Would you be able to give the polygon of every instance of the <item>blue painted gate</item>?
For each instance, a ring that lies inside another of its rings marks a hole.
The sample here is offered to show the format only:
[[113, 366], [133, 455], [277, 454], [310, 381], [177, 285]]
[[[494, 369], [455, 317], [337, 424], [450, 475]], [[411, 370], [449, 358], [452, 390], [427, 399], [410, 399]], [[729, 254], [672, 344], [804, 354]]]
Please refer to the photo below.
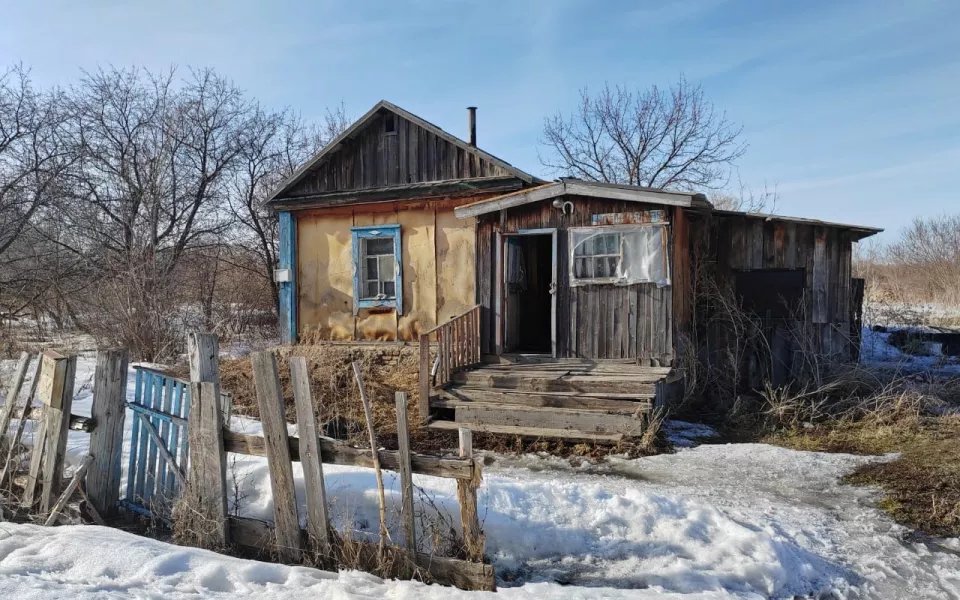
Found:
[[188, 447], [188, 418], [190, 407], [190, 383], [160, 371], [141, 366], [134, 366], [135, 374], [134, 400], [126, 403], [133, 415], [126, 487], [126, 493], [121, 503], [124, 507], [143, 515], [165, 519], [169, 517], [174, 502], [179, 494], [187, 471]]

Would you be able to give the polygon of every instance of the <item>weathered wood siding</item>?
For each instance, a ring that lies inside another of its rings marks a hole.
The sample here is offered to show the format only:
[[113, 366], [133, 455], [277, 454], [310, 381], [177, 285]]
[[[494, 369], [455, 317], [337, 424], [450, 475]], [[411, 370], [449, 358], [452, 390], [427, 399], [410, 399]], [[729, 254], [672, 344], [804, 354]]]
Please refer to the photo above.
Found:
[[[574, 203], [573, 213], [565, 216], [548, 201], [510, 209], [503, 214], [493, 214], [482, 216], [477, 226], [477, 279], [478, 301], [482, 307], [482, 350], [486, 353], [495, 352], [496, 326], [495, 311], [496, 285], [498, 278], [496, 243], [497, 233], [513, 233], [525, 229], [558, 228], [557, 349], [558, 356], [588, 358], [638, 358], [641, 364], [669, 366], [674, 359], [673, 286], [658, 288], [655, 284], [570, 286], [567, 229], [573, 227], [592, 226], [592, 215], [665, 208], [661, 206], [571, 196], [563, 198]], [[675, 259], [670, 251], [671, 264]], [[549, 305], [542, 310], [550, 311]]]
[[739, 216], [719, 216], [713, 229], [717, 258], [717, 278], [720, 285], [733, 285], [734, 271], [760, 269], [804, 269], [806, 283], [802, 308], [796, 318], [819, 352], [826, 355], [850, 356], [850, 343], [854, 336], [851, 324], [853, 306], [852, 283], [852, 239], [846, 231], [840, 228]]
[[[399, 116], [384, 110], [366, 127], [352, 138], [344, 141], [339, 149], [287, 194], [290, 198], [337, 191], [377, 188], [394, 185], [476, 177], [510, 176], [506, 170]], [[388, 113], [394, 120], [395, 131], [387, 132], [385, 127]]]
[[[302, 340], [344, 340], [415, 341], [420, 333], [475, 305], [474, 271], [475, 243], [475, 219], [456, 219], [453, 214], [454, 205], [480, 198], [455, 201], [413, 201], [293, 212], [297, 223], [297, 280], [299, 333]], [[352, 226], [400, 224], [403, 282], [403, 310], [401, 316], [392, 308], [360, 309], [358, 316], [353, 314], [353, 291], [354, 261], [351, 238]]]

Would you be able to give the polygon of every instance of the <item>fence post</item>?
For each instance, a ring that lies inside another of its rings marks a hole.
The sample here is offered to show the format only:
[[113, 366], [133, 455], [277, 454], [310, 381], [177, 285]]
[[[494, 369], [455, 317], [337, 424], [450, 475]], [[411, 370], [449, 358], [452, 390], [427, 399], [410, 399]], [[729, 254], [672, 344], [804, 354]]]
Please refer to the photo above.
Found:
[[85, 485], [87, 495], [94, 509], [103, 517], [115, 512], [118, 501], [121, 481], [121, 462], [123, 435], [126, 407], [126, 393], [128, 370], [128, 349], [98, 350], [94, 379], [91, 415], [96, 425], [90, 437], [90, 453], [93, 457], [93, 463], [88, 467]]
[[417, 549], [414, 507], [414, 493], [412, 479], [412, 471], [407, 408], [407, 394], [403, 392], [396, 392], [395, 398], [397, 417], [397, 429], [399, 456], [399, 466], [402, 500], [401, 518], [404, 526], [407, 550], [415, 557]]
[[312, 397], [307, 363], [305, 357], [291, 357], [290, 362], [290, 370], [297, 415], [300, 454], [305, 480], [307, 508], [307, 530], [311, 540], [317, 544], [319, 552], [323, 555], [328, 555], [330, 550], [329, 529], [323, 472], [317, 427], [317, 419]]
[[40, 512], [45, 513], [49, 512], [61, 491], [66, 445], [69, 429], [77, 361], [76, 354], [64, 359], [63, 382], [59, 397], [53, 397], [53, 402], [45, 407], [43, 419], [45, 423], [46, 435], [42, 466], [43, 488], [40, 499]]
[[226, 458], [223, 443], [223, 427], [217, 383], [212, 382], [191, 382], [191, 398], [188, 424], [189, 446], [189, 475], [187, 480], [189, 509], [195, 512], [205, 529], [196, 536], [199, 542], [207, 547], [218, 548], [227, 545], [229, 538], [227, 511]]
[[190, 382], [210, 382], [215, 384], [217, 395], [217, 404], [220, 408], [224, 425], [229, 425], [231, 409], [231, 396], [223, 397], [220, 390], [218, 335], [217, 334], [192, 332], [188, 337], [188, 358], [190, 369]]
[[282, 391], [275, 354], [271, 352], [259, 352], [251, 355], [254, 382], [259, 407], [274, 503], [275, 529], [279, 559], [285, 563], [295, 563], [300, 562], [301, 540], [289, 443]]
[[[460, 506], [463, 535], [467, 558], [474, 561], [482, 561], [484, 550], [484, 536], [480, 528], [477, 505], [477, 495], [476, 491], [479, 480], [479, 468], [475, 466], [475, 476], [471, 481], [457, 480], [457, 495]], [[459, 434], [460, 456], [464, 458], [473, 458], [472, 437], [471, 429], [459, 428]]]

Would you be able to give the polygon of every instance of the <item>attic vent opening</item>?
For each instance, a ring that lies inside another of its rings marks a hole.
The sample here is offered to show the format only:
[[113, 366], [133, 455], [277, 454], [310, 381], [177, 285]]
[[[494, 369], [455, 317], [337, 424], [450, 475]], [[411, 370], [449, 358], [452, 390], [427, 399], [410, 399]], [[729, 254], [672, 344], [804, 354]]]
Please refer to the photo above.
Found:
[[386, 113], [384, 121], [384, 132], [387, 134], [396, 133], [396, 122], [395, 115], [391, 113]]

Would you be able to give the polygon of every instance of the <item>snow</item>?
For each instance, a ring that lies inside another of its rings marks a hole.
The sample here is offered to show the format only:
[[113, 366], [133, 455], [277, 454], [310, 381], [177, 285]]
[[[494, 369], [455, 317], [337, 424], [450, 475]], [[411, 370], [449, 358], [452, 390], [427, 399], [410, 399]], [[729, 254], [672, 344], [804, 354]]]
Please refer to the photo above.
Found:
[[[954, 540], [923, 541], [892, 521], [875, 507], [878, 490], [841, 484], [840, 477], [857, 466], [880, 458], [792, 451], [762, 444], [709, 444], [636, 460], [615, 457], [599, 462], [535, 455], [513, 456], [489, 455], [478, 500], [489, 552], [498, 574], [501, 598], [787, 598], [833, 593], [842, 598], [960, 598], [960, 542]], [[4, 597], [122, 597], [217, 598], [244, 594], [259, 598], [327, 597], [342, 598], [461, 598], [468, 593], [411, 582], [382, 581], [371, 575], [353, 572], [337, 573], [242, 560], [90, 526], [48, 528], [0, 523], [0, 594]], [[376, 534], [377, 502], [372, 470], [324, 464], [334, 526]], [[232, 455], [231, 480], [237, 484], [240, 513], [270, 520], [273, 508], [266, 463], [264, 458]], [[426, 502], [417, 506], [458, 521], [454, 481], [417, 475], [413, 480]], [[84, 354], [78, 365], [76, 413], [89, 414], [93, 358]], [[710, 428], [672, 421], [666, 427], [682, 445], [711, 435]], [[387, 472], [386, 480], [394, 540], [403, 539], [395, 517], [400, 495], [397, 479]], [[85, 453], [88, 435], [71, 431], [68, 447], [72, 463]], [[257, 433], [259, 423], [235, 416], [230, 427]], [[295, 463], [298, 499], [305, 503], [301, 471]]]
[[663, 429], [668, 441], [675, 447], [684, 448], [694, 447], [703, 440], [718, 437], [717, 433], [713, 428], [706, 425], [676, 420], [668, 420], [664, 422]]
[[861, 362], [870, 366], [908, 372], [925, 371], [934, 371], [945, 374], [955, 374], [960, 373], [960, 361], [955, 357], [946, 357], [933, 355], [927, 356], [916, 356], [904, 353], [898, 348], [888, 343], [890, 333], [877, 331], [865, 326], [862, 330]]

